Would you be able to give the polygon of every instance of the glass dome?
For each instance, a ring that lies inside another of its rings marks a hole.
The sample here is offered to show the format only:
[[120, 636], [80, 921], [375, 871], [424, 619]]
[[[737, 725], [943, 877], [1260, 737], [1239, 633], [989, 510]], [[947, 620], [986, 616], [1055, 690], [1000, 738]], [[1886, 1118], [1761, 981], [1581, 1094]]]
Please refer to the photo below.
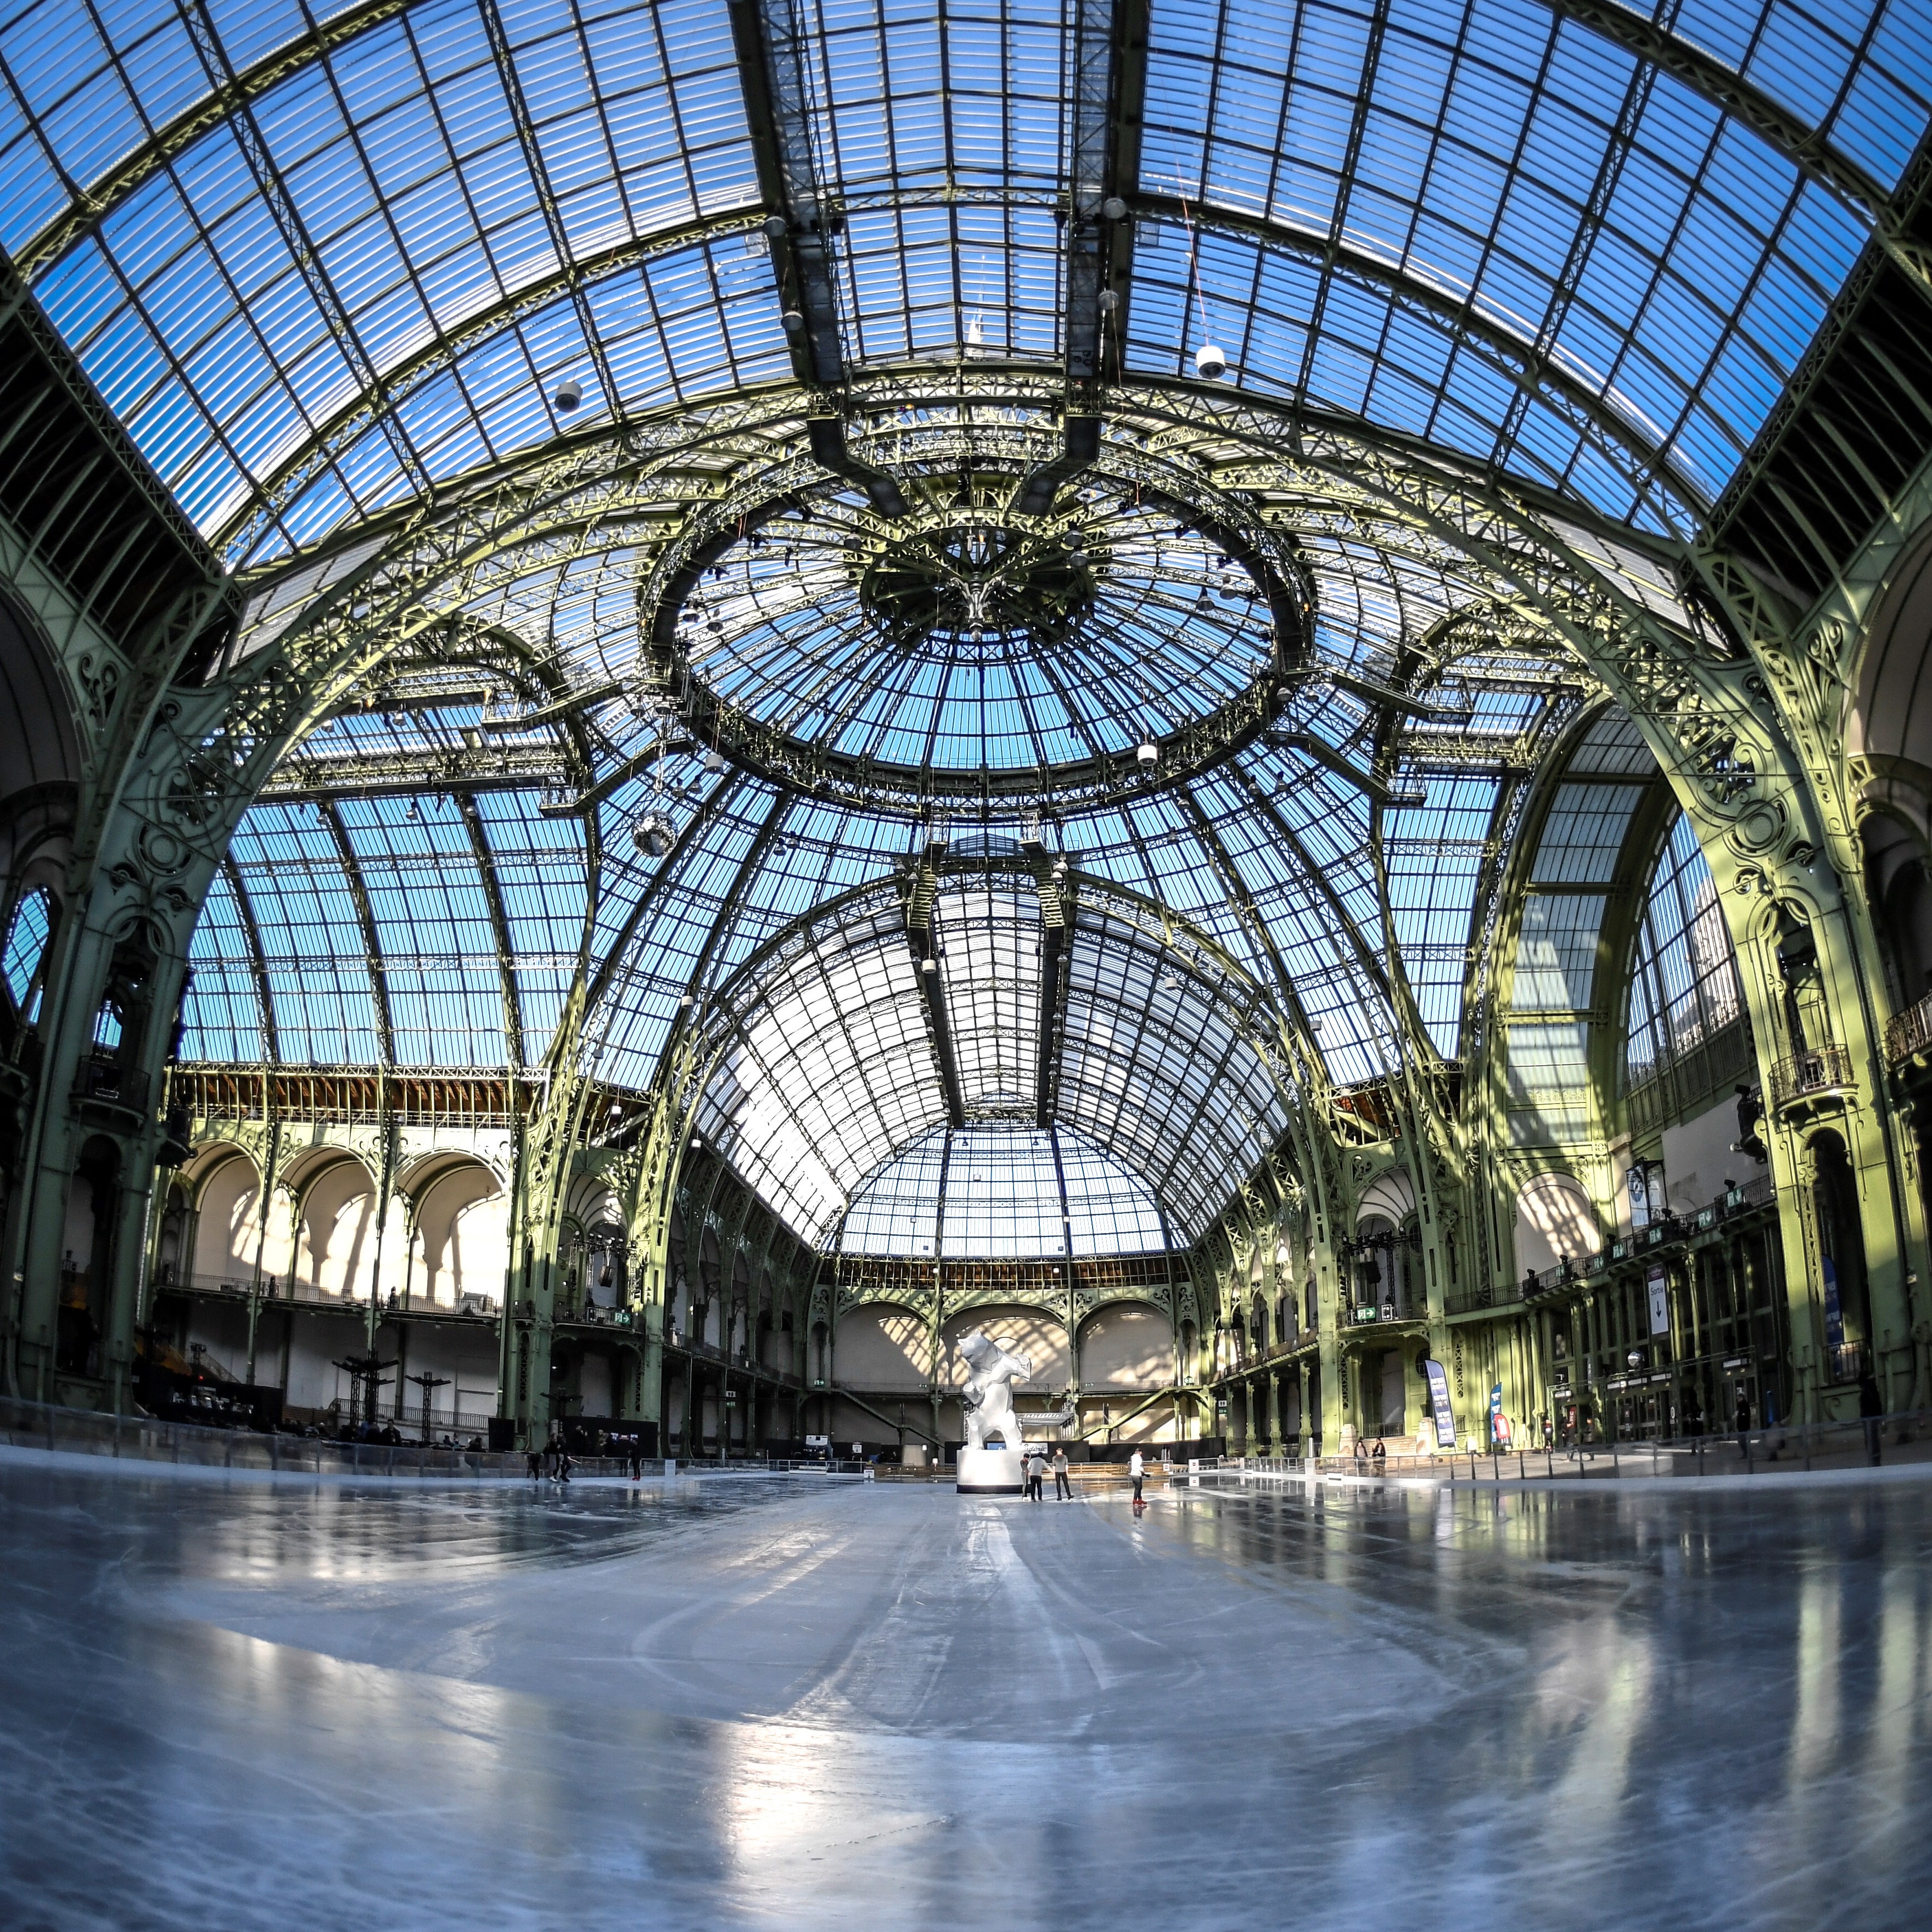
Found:
[[1003, 425], [997, 438], [955, 416], [874, 435], [871, 446], [902, 458], [890, 471], [904, 512], [888, 517], [842, 482], [769, 494], [756, 482], [703, 520], [661, 561], [641, 595], [652, 636], [643, 698], [668, 702], [702, 739], [795, 789], [868, 802], [1102, 796], [1208, 766], [1268, 725], [1305, 650], [1310, 595], [1300, 568], [1276, 532], [1229, 504], [1180, 501], [1162, 470], [1118, 441], [1080, 485], [1038, 515], [1021, 508], [1030, 456], [1045, 462], [1054, 448], [1041, 424]]

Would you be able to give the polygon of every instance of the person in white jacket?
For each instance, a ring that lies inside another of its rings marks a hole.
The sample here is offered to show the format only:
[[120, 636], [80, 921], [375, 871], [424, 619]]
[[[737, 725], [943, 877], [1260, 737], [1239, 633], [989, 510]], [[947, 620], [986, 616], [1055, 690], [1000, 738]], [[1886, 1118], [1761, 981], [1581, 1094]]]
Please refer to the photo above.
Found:
[[1131, 1454], [1129, 1463], [1129, 1472], [1132, 1484], [1132, 1500], [1136, 1505], [1144, 1504], [1143, 1486], [1144, 1472], [1144, 1460], [1141, 1451], [1137, 1448]]

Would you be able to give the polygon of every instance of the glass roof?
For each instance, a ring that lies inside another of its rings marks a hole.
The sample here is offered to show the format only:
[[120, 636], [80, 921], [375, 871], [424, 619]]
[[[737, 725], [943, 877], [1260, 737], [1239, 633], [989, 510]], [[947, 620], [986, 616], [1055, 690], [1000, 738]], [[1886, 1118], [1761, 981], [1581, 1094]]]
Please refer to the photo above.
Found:
[[1040, 534], [1011, 528], [988, 508], [953, 504], [878, 544], [856, 506], [839, 499], [776, 523], [715, 563], [680, 613], [683, 662], [721, 699], [783, 735], [931, 784], [948, 776], [1030, 771], [1132, 751], [1240, 697], [1268, 671], [1272, 658], [1264, 591], [1201, 531], [1176, 527], [1171, 510], [1094, 490], [1077, 511]]
[[[9, 111], [0, 130], [0, 235], [109, 400], [202, 527], [267, 554], [556, 436], [560, 378], [584, 387], [574, 428], [784, 375], [784, 334], [756, 216], [758, 187], [724, 0], [442, 0], [301, 11], [290, 6], [38, 0], [0, 28]], [[1518, 0], [1154, 0], [1127, 364], [1180, 372], [1203, 332], [1222, 344], [1241, 383], [1318, 401], [1562, 486], [1613, 514], [1656, 526], [1714, 496], [1778, 397], [1869, 232], [1869, 217], [1683, 83], [1548, 9]], [[1066, 16], [1048, 7], [802, 3], [820, 186], [846, 208], [838, 295], [849, 359], [865, 364], [949, 347], [1052, 357], [1060, 308], [1057, 201], [1066, 183]], [[1734, 0], [1670, 9], [1666, 24], [1883, 187], [1898, 179], [1929, 118], [1922, 22], [1907, 6]], [[1551, 371], [1534, 394], [1514, 383], [1472, 332], [1474, 324]], [[1564, 380], [1607, 404], [1609, 432], [1563, 400]], [[248, 94], [246, 110], [196, 117], [221, 88]], [[328, 45], [330, 16], [368, 22]]]
[[[404, 512], [485, 502], [494, 479], [554, 478], [608, 506], [489, 546], [432, 588], [446, 628], [322, 718], [247, 815], [197, 934], [185, 1051], [221, 1058], [486, 1066], [542, 1063], [578, 975], [589, 982], [585, 1054], [602, 1078], [648, 1086], [679, 1024], [728, 987], [756, 988], [710, 1127], [797, 1227], [823, 1237], [871, 1177], [946, 1126], [895, 882], [927, 847], [1002, 857], [979, 888], [941, 895], [938, 939], [970, 1128], [1036, 1133], [1040, 911], [1022, 847], [1159, 904], [1213, 945], [1340, 1088], [1396, 1066], [1409, 1000], [1436, 1053], [1454, 1058], [1530, 777], [1596, 688], [1565, 651], [1512, 625], [1515, 587], [1337, 472], [1203, 427], [1231, 398], [1520, 484], [1572, 554], [1664, 622], [1683, 624], [1664, 539], [1692, 536], [1780, 396], [1932, 121], [1922, 10], [1903, 0], [1688, 0], [1586, 23], [1533, 0], [1153, 0], [1143, 104], [1109, 232], [1099, 456], [1029, 523], [1012, 503], [1063, 449], [1074, 85], [1070, 10], [1022, 1], [794, 0], [805, 127], [844, 393], [807, 392], [788, 335], [783, 238], [724, 0], [31, 0], [0, 23], [0, 239], [112, 409], [252, 595], [247, 649], [284, 650], [322, 600], [415, 542]], [[1085, 910], [1067, 956], [1055, 1131], [1134, 1175], [1182, 1235], [1203, 1227], [1279, 1130], [1278, 1100], [1203, 1005], [1172, 1012], [1140, 928]], [[862, 886], [886, 896], [772, 973], [734, 977], [788, 927]], [[1554, 1000], [1576, 947], [1552, 928], [1521, 995]], [[806, 417], [838, 404], [844, 469], [806, 454]], [[1624, 44], [1639, 29], [1678, 43], [1668, 73]], [[1196, 351], [1211, 341], [1228, 364], [1217, 387], [1194, 382]], [[1562, 861], [1592, 891], [1582, 832]], [[905, 492], [903, 516], [879, 510], [881, 473]], [[1750, 123], [1714, 97], [1756, 92]]]
[[1142, 1184], [1097, 1147], [1068, 1128], [982, 1127], [935, 1130], [882, 1168], [856, 1192], [838, 1232], [838, 1250], [850, 1255], [1047, 1258], [1159, 1252], [1166, 1237], [1158, 1205]]

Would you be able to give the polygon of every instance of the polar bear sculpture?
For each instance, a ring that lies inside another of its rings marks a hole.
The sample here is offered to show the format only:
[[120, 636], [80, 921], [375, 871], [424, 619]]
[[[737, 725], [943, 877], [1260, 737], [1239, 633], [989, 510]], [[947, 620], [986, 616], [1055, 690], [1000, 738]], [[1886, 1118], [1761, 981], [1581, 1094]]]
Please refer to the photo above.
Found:
[[[986, 1448], [988, 1437], [998, 1436], [1007, 1449], [1017, 1451], [1024, 1447], [1021, 1425], [1012, 1400], [1012, 1384], [1030, 1378], [1029, 1358], [1009, 1351], [976, 1330], [962, 1336], [956, 1345], [970, 1371], [963, 1392], [968, 1448], [976, 1450]], [[1074, 1418], [1070, 1405], [1060, 1412], [1028, 1418], [1039, 1426], [1063, 1426]]]

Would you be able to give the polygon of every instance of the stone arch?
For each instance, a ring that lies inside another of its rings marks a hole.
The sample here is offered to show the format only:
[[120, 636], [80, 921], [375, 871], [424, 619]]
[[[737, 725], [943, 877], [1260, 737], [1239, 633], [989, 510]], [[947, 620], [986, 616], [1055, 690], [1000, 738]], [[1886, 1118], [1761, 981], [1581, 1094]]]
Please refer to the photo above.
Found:
[[494, 1304], [501, 1301], [509, 1264], [508, 1196], [499, 1176], [487, 1162], [466, 1155], [442, 1163], [426, 1179], [419, 1179], [412, 1197], [412, 1250], [409, 1269], [411, 1300], [434, 1306], [457, 1306], [467, 1298], [479, 1298]]
[[885, 1394], [923, 1395], [927, 1390], [928, 1318], [909, 1306], [884, 1302], [863, 1305], [840, 1315], [837, 1342], [838, 1378], [842, 1386], [862, 1391]]
[[939, 1374], [941, 1382], [956, 1388], [964, 1382], [970, 1371], [957, 1346], [960, 1337], [977, 1329], [1010, 1352], [1028, 1358], [1031, 1374], [1021, 1388], [1040, 1393], [1058, 1392], [1072, 1379], [1065, 1324], [1058, 1314], [1036, 1307], [1016, 1304], [980, 1306], [956, 1313], [946, 1319], [942, 1327]]
[[1540, 1274], [1566, 1261], [1574, 1262], [1599, 1252], [1603, 1244], [1600, 1228], [1587, 1190], [1573, 1175], [1554, 1171], [1532, 1177], [1517, 1192], [1515, 1227], [1516, 1264], [1520, 1272]]
[[1166, 1313], [1146, 1303], [1124, 1302], [1105, 1304], [1088, 1316], [1081, 1324], [1080, 1352], [1082, 1390], [1094, 1392], [1106, 1388], [1139, 1388], [1170, 1387], [1174, 1379], [1174, 1330]]
[[376, 1180], [360, 1156], [350, 1150], [336, 1147], [318, 1149], [290, 1164], [287, 1184], [295, 1204], [295, 1238], [289, 1265], [293, 1281], [322, 1295], [366, 1298], [374, 1286]]
[[184, 1272], [196, 1281], [223, 1283], [252, 1283], [258, 1259], [266, 1262], [259, 1169], [247, 1150], [230, 1144], [212, 1150], [213, 1159], [198, 1160], [190, 1184], [190, 1202], [194, 1215], [193, 1248]]
[[1867, 895], [1888, 980], [1888, 993], [1894, 1010], [1904, 1010], [1932, 992], [1932, 869], [1922, 832], [1890, 805], [1868, 814], [1859, 827], [1866, 872]]

